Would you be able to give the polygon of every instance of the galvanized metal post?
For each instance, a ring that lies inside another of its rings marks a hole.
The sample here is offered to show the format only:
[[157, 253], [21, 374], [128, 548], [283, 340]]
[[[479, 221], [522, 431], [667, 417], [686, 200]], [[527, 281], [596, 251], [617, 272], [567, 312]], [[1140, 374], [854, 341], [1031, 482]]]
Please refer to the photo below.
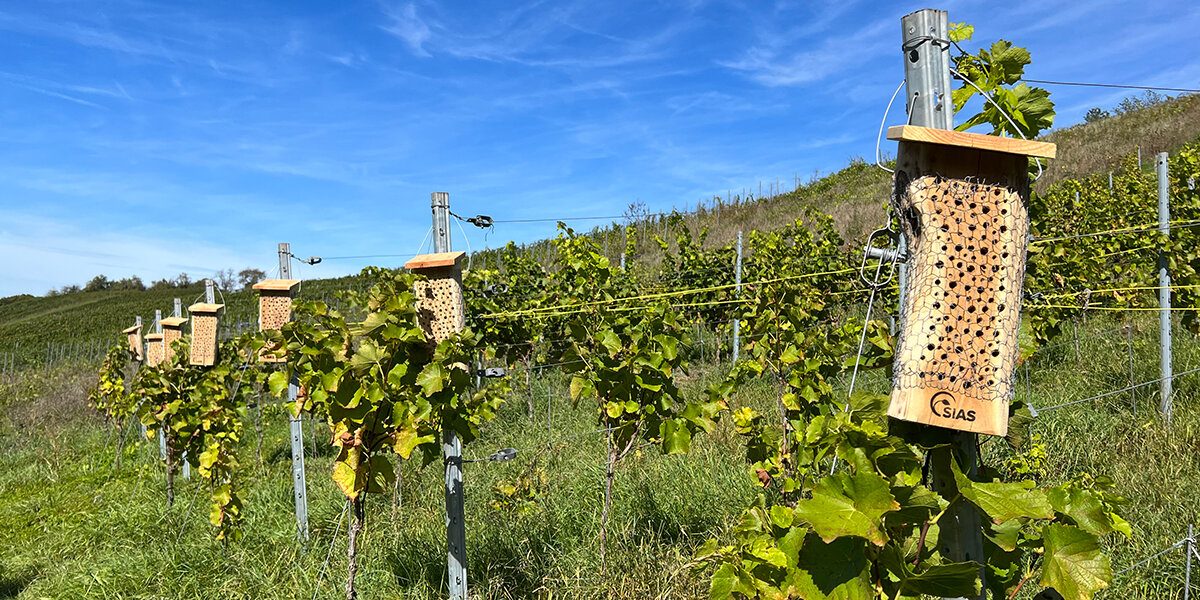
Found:
[[[1168, 258], [1165, 252], [1160, 251], [1158, 259], [1160, 338], [1160, 385], [1161, 411], [1166, 422], [1170, 425], [1173, 410], [1172, 399], [1172, 376], [1171, 285], [1171, 280], [1168, 268]], [[1158, 230], [1166, 239], [1170, 234], [1169, 182], [1168, 177], [1168, 153], [1162, 151], [1157, 157], [1158, 191]]]
[[[153, 326], [155, 334], [162, 334], [162, 327], [161, 323], [162, 315], [162, 311], [156, 308], [155, 312]], [[165, 434], [160, 433], [158, 436], [160, 453], [160, 458], [165, 461], [167, 458], [167, 449], [165, 437]], [[144, 350], [146, 356], [148, 357], [148, 342]]]
[[1194, 525], [1189, 523], [1188, 538], [1186, 548], [1185, 579], [1183, 600], [1190, 600], [1190, 580], [1192, 560], [1192, 556], [1195, 551], [1195, 546]]
[[[308, 514], [303, 434], [303, 422], [300, 417], [292, 415], [289, 410], [289, 423], [291, 443], [295, 512], [297, 523], [297, 537], [305, 546], [309, 538]], [[278, 243], [278, 255], [280, 278], [291, 279], [291, 260], [290, 243]], [[288, 384], [288, 395], [289, 403], [296, 403], [299, 391], [298, 381], [294, 377]]]
[[[447, 568], [449, 596], [451, 600], [467, 600], [467, 583], [465, 541], [465, 520], [462, 470], [461, 441], [457, 433], [451, 430], [446, 430], [443, 439], [443, 456], [445, 481], [447, 544]], [[436, 192], [431, 195], [434, 252], [452, 252], [449, 224], [449, 201], [447, 192]]]
[[[184, 450], [181, 456], [182, 467], [181, 472], [182, 478], [185, 480], [190, 480], [190, 465], [187, 461], [188, 455], [186, 450]], [[174, 298], [173, 303], [173, 317], [177, 318], [181, 317], [182, 307], [180, 298]]]
[[[738, 230], [736, 241], [735, 283], [735, 295], [740, 297], [742, 278], [743, 248], [743, 232]], [[735, 318], [733, 324], [732, 361], [735, 366], [738, 361], [740, 352], [740, 318]]]
[[1129, 362], [1129, 370], [1130, 376], [1129, 381], [1129, 385], [1131, 396], [1131, 403], [1133, 414], [1136, 420], [1137, 414], [1137, 391], [1135, 387], [1135, 369], [1133, 347], [1133, 320], [1130, 318], [1127, 325], [1127, 346]]
[[[953, 103], [950, 98], [951, 90], [948, 15], [946, 11], [925, 9], [901, 17], [902, 45], [909, 112], [908, 119], [912, 125], [940, 129], [953, 129]], [[984, 562], [981, 518], [977, 510], [968, 503], [958, 502], [951, 506], [939, 522], [941, 553], [954, 562], [972, 561]], [[951, 460], [957, 458], [962, 469], [971, 479], [978, 476], [978, 460], [975, 433], [942, 430], [951, 449]], [[947, 495], [954, 481], [948, 465], [935, 463], [931, 473], [933, 489]], [[902, 266], [899, 276], [901, 308], [905, 300], [903, 291], [907, 278]], [[899, 252], [906, 253], [907, 245], [903, 233], [897, 248]], [[985, 582], [982, 568], [979, 572], [980, 583]], [[976, 598], [983, 600], [987, 591], [982, 591]], [[980, 589], [987, 590], [985, 583]]]
[[211, 279], [205, 279], [205, 301], [210, 304], [215, 303], [214, 281]]

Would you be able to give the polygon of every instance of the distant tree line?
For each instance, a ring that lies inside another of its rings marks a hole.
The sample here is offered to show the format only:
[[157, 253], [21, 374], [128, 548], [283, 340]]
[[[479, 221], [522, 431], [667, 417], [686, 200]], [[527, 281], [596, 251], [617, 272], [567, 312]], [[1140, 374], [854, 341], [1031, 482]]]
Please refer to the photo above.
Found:
[[1089, 109], [1084, 118], [1087, 123], [1095, 122], [1112, 116], [1136, 111], [1154, 106], [1170, 100], [1170, 96], [1164, 95], [1151, 90], [1147, 90], [1141, 95], [1131, 95], [1121, 100], [1114, 108], [1112, 112], [1096, 107]]
[[[148, 286], [136, 275], [116, 280], [110, 279], [102, 274], [95, 276], [83, 285], [70, 285], [50, 290], [46, 293], [47, 297], [84, 292], [111, 291], [138, 291], [185, 288], [198, 284], [203, 279], [194, 279], [186, 271], [171, 279], [162, 279], [154, 281]], [[249, 267], [235, 273], [231, 268], [218, 271], [211, 277], [220, 289], [230, 291], [247, 288], [266, 278], [266, 273], [260, 269]]]

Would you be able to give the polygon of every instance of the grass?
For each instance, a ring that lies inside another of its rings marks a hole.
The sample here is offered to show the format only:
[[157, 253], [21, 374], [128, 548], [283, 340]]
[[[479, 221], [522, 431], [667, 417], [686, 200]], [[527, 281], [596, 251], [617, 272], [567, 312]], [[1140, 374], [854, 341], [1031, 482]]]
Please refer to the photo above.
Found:
[[[83, 405], [91, 372], [80, 366], [27, 373], [0, 386], [0, 526], [8, 543], [0, 545], [0, 598], [313, 598], [341, 598], [345, 569], [344, 502], [329, 478], [332, 457], [323, 434], [309, 450], [307, 469], [312, 537], [307, 551], [296, 542], [286, 418], [268, 405], [261, 466], [256, 461], [253, 428], [248, 427], [242, 455], [247, 516], [245, 539], [225, 547], [213, 540], [202, 481], [182, 482], [174, 508], [165, 507], [165, 483], [155, 443], [127, 443], [122, 469], [112, 470], [115, 434]], [[698, 438], [691, 455], [666, 457], [646, 451], [619, 466], [607, 572], [601, 577], [598, 541], [604, 453], [591, 408], [570, 406], [561, 375], [549, 374], [533, 384], [538, 413], [530, 422], [523, 398], [513, 398], [464, 453], [477, 459], [505, 446], [524, 449], [513, 462], [466, 465], [469, 582], [479, 598], [702, 598], [707, 596], [707, 575], [687, 568], [693, 549], [711, 536], [724, 540], [732, 523], [758, 492], [743, 461], [743, 446], [726, 421], [712, 434]], [[1187, 524], [1200, 521], [1200, 379], [1192, 375], [1176, 381], [1176, 418], [1170, 429], [1157, 417], [1157, 385], [1106, 399], [1045, 412], [1032, 427], [1050, 454], [1040, 478], [1049, 484], [1082, 474], [1111, 475], [1130, 504], [1123, 511], [1135, 528], [1132, 539], [1108, 538], [1105, 543], [1118, 570], [1168, 546], [1186, 534]], [[402, 505], [393, 517], [390, 497], [371, 496], [360, 558], [359, 586], [364, 598], [444, 598], [444, 514], [440, 462], [424, 468], [412, 460], [403, 466]], [[1072, 341], [1046, 350], [1030, 361], [1028, 387], [1032, 404], [1045, 407], [1124, 387], [1129, 383], [1129, 350], [1119, 322], [1104, 317], [1081, 325], [1078, 356]], [[1118, 578], [1102, 598], [1178, 598], [1184, 572], [1179, 550]], [[493, 484], [516, 480], [524, 472], [543, 479], [530, 512], [493, 509]], [[1157, 378], [1157, 334], [1150, 315], [1143, 315], [1132, 346], [1136, 382]], [[1177, 372], [1200, 363], [1200, 344], [1186, 333], [1175, 340]], [[728, 365], [701, 364], [684, 384], [685, 393], [695, 396]], [[985, 465], [1000, 470], [1013, 452], [999, 440], [985, 444]], [[743, 393], [740, 401], [774, 415], [765, 385]], [[859, 379], [862, 389], [887, 390], [883, 372], [868, 372]], [[555, 445], [547, 448], [546, 395], [551, 398]], [[1025, 370], [1019, 372], [1018, 394], [1026, 394]]]

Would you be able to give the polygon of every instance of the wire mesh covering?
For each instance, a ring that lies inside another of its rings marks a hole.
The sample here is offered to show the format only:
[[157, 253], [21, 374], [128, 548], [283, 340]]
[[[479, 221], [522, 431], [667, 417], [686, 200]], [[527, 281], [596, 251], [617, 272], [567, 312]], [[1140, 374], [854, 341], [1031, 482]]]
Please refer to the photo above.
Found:
[[1007, 407], [1011, 399], [1019, 348], [1019, 320], [1029, 217], [1019, 189], [974, 178], [958, 179], [929, 175], [907, 181], [903, 172], [898, 172], [893, 202], [909, 242], [908, 274], [895, 362], [891, 409], [892, 416], [951, 428], [1003, 434], [1007, 426]]

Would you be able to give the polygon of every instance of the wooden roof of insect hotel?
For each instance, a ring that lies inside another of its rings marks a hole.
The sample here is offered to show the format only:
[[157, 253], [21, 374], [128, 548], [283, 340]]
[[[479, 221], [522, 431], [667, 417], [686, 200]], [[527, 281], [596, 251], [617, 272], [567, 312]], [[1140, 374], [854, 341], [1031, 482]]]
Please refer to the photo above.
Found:
[[256, 290], [273, 291], [290, 291], [301, 283], [299, 279], [266, 279], [253, 285], [252, 288]]
[[178, 317], [171, 317], [167, 318], [161, 319], [160, 324], [164, 327], [169, 327], [176, 328], [180, 327], [187, 322], [188, 318]]
[[405, 264], [405, 268], [413, 270], [448, 267], [453, 267], [460, 263], [467, 253], [461, 251], [419, 255], [410, 260]]
[[161, 340], [164, 334], [160, 333], [152, 333], [145, 336], [147, 341], [152, 341]]
[[206, 303], [199, 303], [189, 306], [188, 309], [189, 313], [210, 314], [219, 312], [224, 308], [224, 304]]
[[141, 329], [142, 325], [135, 325], [130, 327], [123, 330], [122, 333], [125, 334], [131, 334], [136, 332]]
[[1038, 158], [1051, 159], [1056, 158], [1056, 145], [1052, 143], [1011, 138], [906, 125], [889, 127], [888, 132], [888, 140], [930, 143], [934, 144], [1021, 155]]

